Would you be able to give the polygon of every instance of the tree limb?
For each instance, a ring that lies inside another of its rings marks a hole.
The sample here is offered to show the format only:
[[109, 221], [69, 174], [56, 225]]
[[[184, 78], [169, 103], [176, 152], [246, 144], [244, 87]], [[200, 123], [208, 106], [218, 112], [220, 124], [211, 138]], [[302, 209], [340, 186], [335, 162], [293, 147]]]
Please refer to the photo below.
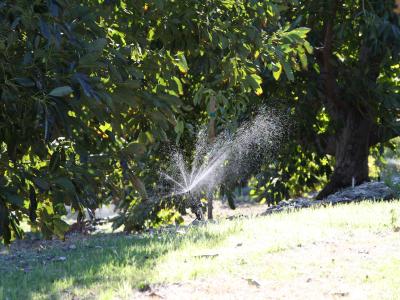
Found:
[[375, 146], [376, 144], [386, 142], [395, 137], [400, 136], [400, 131], [395, 128], [391, 127], [386, 127], [377, 125], [376, 124], [370, 134], [369, 140], [370, 142], [370, 146]]
[[321, 76], [325, 92], [325, 96], [322, 100], [333, 118], [337, 119], [339, 117], [337, 111], [342, 105], [338, 99], [336, 81], [334, 70], [332, 63], [333, 59], [332, 51], [333, 52], [332, 48], [334, 37], [333, 31], [334, 21], [336, 16], [338, 0], [333, 0], [330, 11], [324, 23], [325, 31], [324, 41], [324, 45], [321, 49]]

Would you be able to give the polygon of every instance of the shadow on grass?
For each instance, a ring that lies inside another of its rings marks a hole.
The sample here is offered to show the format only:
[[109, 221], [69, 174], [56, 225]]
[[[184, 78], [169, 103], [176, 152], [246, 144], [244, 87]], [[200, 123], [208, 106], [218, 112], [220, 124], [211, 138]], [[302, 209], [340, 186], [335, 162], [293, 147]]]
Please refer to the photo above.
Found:
[[[14, 260], [8, 260], [7, 272], [0, 270], [0, 299], [31, 299], [35, 298], [57, 299], [74, 298], [74, 291], [87, 289], [91, 290], [85, 297], [92, 298], [97, 298], [99, 291], [93, 290], [93, 287], [99, 287], [103, 290], [116, 287], [123, 282], [128, 282], [131, 288], [145, 288], [156, 274], [156, 267], [159, 259], [171, 252], [181, 249], [185, 245], [192, 244], [207, 247], [213, 247], [224, 241], [227, 236], [236, 230], [228, 227], [223, 230], [209, 230], [207, 226], [189, 230], [186, 234], [164, 233], [158, 236], [141, 236], [114, 234], [98, 235], [76, 241], [72, 250], [69, 246], [51, 248], [40, 251], [29, 249], [18, 255], [18, 261], [25, 263], [24, 268], [18, 267], [18, 263]], [[2, 255], [0, 263], [7, 263], [6, 257]]]

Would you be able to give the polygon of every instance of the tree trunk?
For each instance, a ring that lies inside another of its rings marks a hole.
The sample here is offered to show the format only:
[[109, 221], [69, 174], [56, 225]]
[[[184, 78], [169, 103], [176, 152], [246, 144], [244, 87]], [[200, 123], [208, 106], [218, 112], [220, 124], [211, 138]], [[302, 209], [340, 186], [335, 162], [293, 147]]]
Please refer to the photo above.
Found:
[[367, 118], [357, 111], [351, 110], [347, 115], [344, 126], [337, 137], [335, 156], [336, 160], [334, 172], [325, 188], [317, 195], [317, 199], [322, 199], [342, 188], [352, 185], [353, 179], [354, 177], [354, 183], [357, 185], [369, 180], [368, 171], [368, 161], [370, 141], [370, 135], [373, 125], [369, 118]]

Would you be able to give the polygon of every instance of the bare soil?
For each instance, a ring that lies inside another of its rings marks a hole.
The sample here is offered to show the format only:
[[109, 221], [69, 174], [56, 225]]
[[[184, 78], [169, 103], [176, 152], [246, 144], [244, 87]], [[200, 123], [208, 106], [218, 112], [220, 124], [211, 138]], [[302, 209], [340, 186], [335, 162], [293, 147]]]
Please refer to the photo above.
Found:
[[396, 267], [386, 258], [395, 256], [400, 264], [400, 232], [382, 232], [353, 234], [348, 236], [338, 236], [336, 240], [324, 240], [306, 245], [299, 245], [295, 248], [267, 254], [259, 260], [257, 268], [263, 267], [273, 275], [275, 270], [288, 275], [283, 279], [276, 280], [273, 278], [261, 280], [256, 278], [248, 278], [227, 273], [225, 277], [204, 278], [171, 284], [151, 286], [149, 290], [135, 293], [135, 299], [248, 299], [400, 299], [400, 287], [398, 296], [394, 298], [392, 294], [386, 294], [385, 288], [391, 285], [400, 285], [400, 278], [385, 278], [380, 271], [386, 267]]

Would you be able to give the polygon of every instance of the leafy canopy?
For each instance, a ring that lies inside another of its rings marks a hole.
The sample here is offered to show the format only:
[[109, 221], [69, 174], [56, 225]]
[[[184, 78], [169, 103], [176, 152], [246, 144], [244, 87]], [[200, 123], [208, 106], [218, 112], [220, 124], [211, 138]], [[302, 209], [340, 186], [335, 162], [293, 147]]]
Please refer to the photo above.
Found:
[[[231, 121], [248, 107], [250, 102], [264, 94], [262, 77], [267, 73], [280, 80], [283, 72], [290, 81], [294, 79], [293, 71], [307, 66], [306, 53], [311, 53], [311, 45], [305, 40], [308, 29], [281, 21], [282, 11], [294, 8], [295, 1], [163, 1], [126, 1], [6, 0], [0, 2], [0, 105], [0, 235], [6, 243], [23, 234], [19, 227], [19, 222], [28, 216], [32, 228], [48, 236], [55, 234], [62, 237], [69, 226], [60, 218], [66, 213], [64, 205], [69, 205], [82, 217], [85, 208], [93, 209], [112, 200], [121, 202], [128, 216], [133, 208], [149, 197], [148, 192], [156, 182], [155, 166], [162, 165], [160, 146], [170, 140], [188, 145], [197, 122], [207, 122], [207, 106], [212, 96], [217, 100], [217, 114], [222, 124]], [[134, 214], [134, 219], [124, 218], [124, 223], [144, 224], [144, 220], [157, 217], [161, 201], [141, 220]]]

